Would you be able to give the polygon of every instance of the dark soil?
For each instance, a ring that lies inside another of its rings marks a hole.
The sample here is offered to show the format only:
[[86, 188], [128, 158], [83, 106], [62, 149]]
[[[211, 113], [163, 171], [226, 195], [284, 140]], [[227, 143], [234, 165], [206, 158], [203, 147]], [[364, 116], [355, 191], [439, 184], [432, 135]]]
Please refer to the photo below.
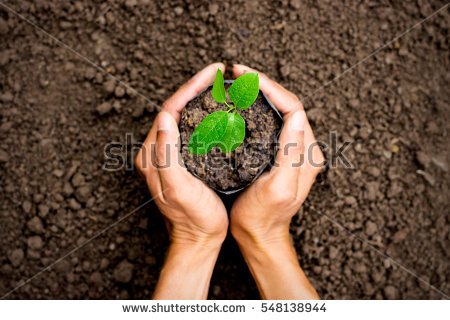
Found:
[[[0, 296], [21, 285], [8, 297], [21, 299], [122, 298], [148, 299], [153, 291], [168, 244], [164, 223], [156, 207], [150, 204], [134, 211], [149, 198], [147, 188], [130, 167], [136, 142], [143, 141], [161, 103], [204, 65], [212, 62], [243, 63], [264, 71], [302, 98], [317, 139], [331, 145], [331, 132], [337, 133], [337, 147], [345, 141], [352, 143], [344, 153], [353, 164], [353, 169], [345, 169], [340, 162], [327, 168], [319, 177], [299, 215], [293, 218], [291, 229], [301, 264], [324, 299], [440, 298], [450, 294], [450, 203], [449, 86], [450, 76], [449, 11], [448, 7], [380, 50], [375, 51], [446, 4], [445, 0], [381, 1], [288, 1], [110, 0], [45, 1], [2, 0], [0, 11]], [[245, 299], [258, 297], [257, 290], [234, 241], [227, 239], [213, 275], [210, 297], [216, 299]], [[112, 171], [103, 171], [105, 145], [116, 140], [124, 145], [122, 152], [128, 168]], [[3, 3], [65, 44], [60, 43], [4, 7]], [[67, 257], [27, 282], [30, 278], [68, 253]], [[323, 148], [328, 160], [333, 160], [331, 148]], [[93, 66], [91, 62], [103, 68], [122, 83]], [[342, 75], [343, 71], [362, 61], [359, 65]], [[341, 78], [323, 87], [337, 76]], [[126, 87], [124, 82], [141, 94]], [[102, 233], [98, 233], [124, 218]]]
[[207, 115], [218, 110], [226, 110], [226, 105], [217, 103], [212, 97], [210, 88], [189, 102], [183, 111], [180, 123], [180, 129], [183, 160], [188, 170], [213, 188], [224, 191], [236, 190], [246, 186], [253, 181], [256, 176], [261, 173], [274, 158], [277, 136], [281, 127], [281, 119], [271, 107], [265, 98], [260, 93], [254, 104], [244, 111], [237, 110], [246, 121], [246, 136], [242, 145], [228, 155], [223, 154], [218, 147], [214, 147], [208, 154], [203, 156], [191, 154], [188, 150], [189, 140], [194, 130]]

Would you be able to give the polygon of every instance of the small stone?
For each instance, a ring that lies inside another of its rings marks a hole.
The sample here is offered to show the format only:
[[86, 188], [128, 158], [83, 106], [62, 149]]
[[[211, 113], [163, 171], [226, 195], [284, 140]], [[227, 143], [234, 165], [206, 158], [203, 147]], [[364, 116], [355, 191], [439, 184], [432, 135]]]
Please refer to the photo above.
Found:
[[137, 4], [137, 0], [126, 0], [125, 2], [125, 6], [128, 8], [132, 8], [136, 6]]
[[109, 260], [105, 258], [102, 258], [101, 262], [100, 263], [100, 270], [105, 270], [109, 265]]
[[379, 169], [375, 167], [368, 167], [366, 170], [368, 174], [374, 177], [379, 177], [381, 173]]
[[92, 193], [92, 189], [91, 185], [87, 184], [76, 189], [75, 194], [77, 200], [83, 203], [86, 203], [90, 197]]
[[331, 259], [335, 259], [338, 255], [339, 250], [336, 247], [332, 246], [329, 249], [329, 258]]
[[346, 196], [344, 200], [347, 205], [355, 205], [357, 203], [357, 199], [355, 197], [351, 196]]
[[210, 3], [209, 6], [209, 13], [212, 15], [216, 15], [218, 13], [219, 9], [219, 5], [216, 3]]
[[55, 271], [56, 271], [59, 273], [66, 273], [70, 271], [71, 267], [71, 264], [68, 259], [64, 259], [60, 261], [54, 266]]
[[84, 176], [80, 173], [76, 173], [73, 177], [72, 180], [72, 184], [74, 187], [78, 187], [84, 184], [85, 184], [85, 180]]
[[109, 94], [113, 93], [115, 89], [116, 85], [116, 81], [115, 80], [111, 78], [103, 84], [103, 87], [105, 91]]
[[98, 285], [102, 284], [103, 280], [101, 273], [96, 271], [97, 272], [93, 272], [90, 276], [89, 281], [94, 284]]
[[384, 288], [384, 294], [386, 298], [390, 300], [394, 300], [398, 299], [398, 293], [397, 289], [393, 286], [391, 285], [389, 285]]
[[33, 237], [29, 237], [27, 240], [28, 247], [33, 250], [37, 250], [42, 249], [43, 245], [43, 241], [41, 237], [39, 236], [31, 236]]
[[128, 283], [132, 280], [134, 267], [133, 264], [129, 263], [127, 260], [123, 260], [123, 261], [119, 263], [113, 272], [113, 276], [116, 281], [122, 283]]
[[112, 110], [112, 105], [110, 103], [106, 102], [103, 103], [97, 106], [96, 110], [100, 115], [104, 115], [108, 113]]
[[395, 60], [396, 54], [392, 52], [388, 53], [387, 53], [385, 57], [385, 62], [388, 64], [394, 64]]
[[117, 86], [114, 91], [115, 96], [118, 98], [120, 98], [124, 96], [126, 91], [125, 90], [122, 86]]
[[182, 7], [177, 6], [177, 7], [174, 8], [174, 11], [177, 16], [178, 16], [182, 15], [184, 11]]
[[290, 5], [295, 9], [300, 9], [301, 7], [302, 1], [300, 0], [290, 0]]
[[51, 173], [58, 178], [60, 178], [64, 175], [64, 171], [59, 169], [56, 169]]
[[46, 217], [49, 212], [50, 208], [46, 205], [44, 204], [42, 204], [38, 206], [39, 216], [42, 218]]
[[379, 182], [374, 181], [366, 184], [366, 190], [364, 194], [366, 200], [372, 201], [376, 200], [379, 194]]
[[13, 266], [16, 267], [18, 267], [23, 260], [24, 256], [24, 252], [23, 250], [19, 248], [20, 249], [15, 249], [9, 253], [8, 258]]
[[407, 228], [400, 230], [395, 233], [392, 238], [392, 240], [394, 243], [398, 243], [404, 240], [407, 236], [409, 232]]
[[425, 152], [419, 151], [416, 154], [416, 159], [423, 168], [428, 168], [431, 162], [431, 158]]
[[23, 210], [27, 213], [30, 213], [32, 208], [32, 205], [30, 201], [26, 200], [25, 200], [22, 205]]
[[65, 182], [63, 187], [62, 191], [65, 196], [69, 196], [73, 194], [74, 190], [70, 183], [69, 182]]
[[26, 223], [29, 230], [35, 233], [40, 234], [45, 232], [44, 227], [42, 222], [40, 218], [38, 217], [34, 217]]
[[360, 273], [366, 273], [367, 269], [364, 263], [357, 263], [353, 268], [355, 272]]
[[81, 206], [79, 202], [73, 198], [71, 198], [68, 200], [68, 204], [70, 208], [74, 210], [78, 210], [81, 209]]
[[371, 221], [367, 221], [365, 225], [365, 232], [368, 236], [372, 236], [373, 235], [377, 232], [377, 225]]

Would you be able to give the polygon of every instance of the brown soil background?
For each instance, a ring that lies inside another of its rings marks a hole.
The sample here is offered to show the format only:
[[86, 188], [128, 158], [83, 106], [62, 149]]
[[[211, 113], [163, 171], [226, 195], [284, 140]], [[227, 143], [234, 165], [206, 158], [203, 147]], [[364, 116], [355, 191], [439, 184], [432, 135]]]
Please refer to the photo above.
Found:
[[[158, 105], [203, 66], [212, 62], [243, 63], [260, 69], [303, 98], [317, 138], [329, 144], [329, 132], [338, 133], [338, 144], [348, 141], [352, 143], [346, 153], [355, 169], [329, 168], [322, 173], [298, 216], [293, 219], [292, 234], [302, 265], [323, 298], [428, 299], [450, 296], [449, 145], [449, 12], [448, 7], [413, 30], [388, 45], [327, 86], [322, 86], [444, 5], [446, 1], [344, 1], [187, 1], [8, 1], [2, 2], [48, 33], [42, 32], [0, 5], [0, 296], [21, 286], [5, 298], [36, 299], [132, 298], [145, 300], [151, 296], [167, 246], [167, 235], [157, 210], [152, 204], [132, 212], [149, 197], [146, 187], [134, 172], [125, 170], [110, 172], [103, 170], [105, 143], [123, 141], [130, 152], [133, 142], [143, 140], [155, 116], [154, 107], [140, 96], [118, 84], [86, 61], [99, 65]], [[212, 279], [210, 297], [217, 299], [245, 299], [258, 297], [257, 290], [233, 241], [228, 238]], [[123, 217], [119, 222], [76, 251], [70, 251]], [[27, 281], [31, 277], [68, 254], [55, 265]], [[133, 140], [125, 140], [126, 132], [133, 133]]]

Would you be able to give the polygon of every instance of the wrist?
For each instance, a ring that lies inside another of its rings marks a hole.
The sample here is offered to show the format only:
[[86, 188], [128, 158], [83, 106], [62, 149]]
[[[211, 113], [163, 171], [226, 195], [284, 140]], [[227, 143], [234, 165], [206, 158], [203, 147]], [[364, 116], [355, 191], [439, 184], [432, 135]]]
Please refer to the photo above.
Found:
[[211, 276], [221, 247], [215, 243], [202, 243], [198, 242], [192, 243], [176, 243], [172, 242], [169, 247], [165, 262], [160, 274], [160, 277], [154, 293], [154, 299], [206, 299], [208, 291]]

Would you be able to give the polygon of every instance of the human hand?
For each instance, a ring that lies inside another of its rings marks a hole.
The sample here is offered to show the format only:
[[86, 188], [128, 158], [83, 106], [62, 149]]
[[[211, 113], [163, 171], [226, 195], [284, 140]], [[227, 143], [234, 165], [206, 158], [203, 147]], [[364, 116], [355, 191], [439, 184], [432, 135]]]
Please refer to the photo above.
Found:
[[[265, 173], [259, 178], [239, 196], [232, 208], [230, 218], [231, 232], [239, 244], [262, 293], [263, 297], [279, 298], [318, 297], [300, 269], [294, 249], [290, 242], [289, 225], [292, 218], [298, 211], [306, 198], [317, 175], [320, 171], [324, 161], [323, 155], [315, 139], [302, 104], [295, 95], [259, 72], [261, 90], [283, 115], [284, 125], [279, 140], [280, 147], [276, 157], [275, 164], [269, 172]], [[243, 65], [235, 65], [232, 70], [236, 78], [246, 72], [258, 72]], [[305, 290], [298, 293], [300, 286], [289, 287], [298, 283], [303, 283]], [[265, 261], [262, 271], [257, 269], [261, 261]], [[279, 278], [275, 282], [271, 277], [278, 273]], [[298, 279], [291, 279], [295, 273]], [[282, 273], [280, 267], [286, 271]]]
[[[212, 84], [218, 67], [224, 72], [225, 66], [219, 62], [208, 66], [197, 74], [164, 103], [162, 110], [158, 115], [135, 161], [137, 169], [144, 178], [155, 201], [165, 219], [169, 231], [171, 244], [169, 250], [168, 256], [155, 292], [155, 298], [182, 298], [189, 299], [206, 297], [210, 277], [221, 245], [226, 235], [228, 226], [228, 219], [226, 210], [222, 202], [215, 192], [187, 171], [181, 160], [178, 125], [182, 110], [188, 102], [206, 88]], [[179, 283], [181, 277], [188, 277], [183, 280], [184, 284]]]

